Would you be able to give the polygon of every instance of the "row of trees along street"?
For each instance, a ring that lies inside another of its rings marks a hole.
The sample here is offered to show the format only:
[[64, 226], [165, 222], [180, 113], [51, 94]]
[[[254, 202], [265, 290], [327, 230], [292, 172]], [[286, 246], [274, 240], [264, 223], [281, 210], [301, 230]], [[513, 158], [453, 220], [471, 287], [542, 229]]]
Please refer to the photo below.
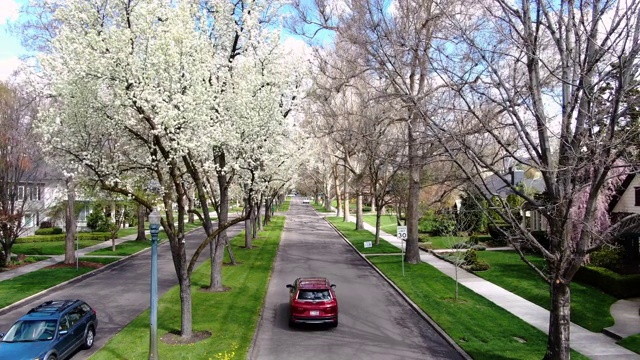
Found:
[[[639, 99], [640, 1], [568, 1], [440, 0], [294, 1], [286, 6], [278, 0], [238, 0], [113, 2], [101, 0], [79, 0], [67, 2], [32, 1], [18, 27], [26, 46], [39, 54], [31, 78], [40, 98], [33, 124], [43, 154], [67, 176], [70, 197], [76, 184], [90, 184], [142, 205], [148, 212], [159, 203], [164, 207], [163, 227], [167, 233], [182, 295], [181, 337], [192, 337], [190, 278], [197, 257], [210, 245], [212, 291], [222, 291], [221, 266], [228, 239], [224, 230], [233, 223], [245, 221], [247, 248], [260, 222], [260, 209], [268, 210], [296, 176], [329, 207], [333, 198], [338, 199], [338, 214], [349, 218], [349, 198], [357, 198], [356, 227], [362, 228], [362, 197], [370, 196], [378, 215], [390, 202], [405, 217], [408, 230], [406, 262], [419, 263], [418, 220], [426, 204], [419, 203], [426, 186], [436, 201], [464, 185], [491, 201], [492, 222], [497, 217], [510, 226], [499, 228], [526, 260], [519, 244], [537, 249], [546, 260], [546, 271], [529, 263], [549, 285], [552, 302], [546, 359], [569, 359], [570, 287], [574, 275], [590, 254], [626, 231], [638, 229], [638, 221], [632, 214], [612, 225], [606, 211], [608, 199], [623, 176], [634, 171], [637, 161]], [[487, 175], [496, 175], [523, 203], [546, 218], [550, 246], [543, 246], [520, 221], [509, 202], [491, 199]], [[546, 188], [537, 198], [511, 183], [503, 164], [539, 170]], [[183, 243], [185, 222], [192, 213], [201, 220], [207, 236], [191, 259], [187, 259]], [[229, 192], [239, 188], [245, 203], [242, 217], [229, 218]], [[283, 35], [284, 27], [306, 42], [311, 56], [286, 45], [302, 42]], [[214, 211], [221, 226], [216, 227], [210, 214]], [[3, 208], [0, 216], [15, 214]]]
[[[361, 222], [361, 194], [372, 194], [377, 212], [400, 187], [398, 202], [406, 201], [406, 223], [408, 230], [406, 262], [419, 263], [418, 234], [421, 188], [428, 186], [436, 196], [444, 188], [457, 189], [462, 184], [492, 205], [491, 212], [510, 226], [499, 228], [524, 259], [548, 284], [552, 301], [546, 359], [568, 359], [570, 355], [570, 285], [575, 274], [590, 253], [615, 240], [622, 233], [639, 229], [637, 216], [630, 214], [612, 225], [606, 206], [624, 176], [636, 170], [638, 142], [640, 21], [639, 1], [521, 1], [485, 0], [470, 2], [457, 0], [328, 2], [319, 1], [293, 1], [298, 14], [288, 25], [315, 46], [313, 68], [314, 83], [307, 99], [306, 132], [318, 138], [316, 161], [307, 165], [307, 172], [314, 175], [305, 186], [322, 195], [327, 207], [331, 198], [357, 198], [357, 227]], [[533, 211], [538, 211], [546, 220], [549, 245], [543, 246], [521, 221], [507, 201], [492, 196], [486, 175], [495, 175]], [[541, 196], [533, 196], [511, 183], [504, 164], [540, 171], [545, 188]], [[524, 255], [521, 245], [536, 249], [546, 259], [545, 269], [537, 268]], [[349, 217], [349, 201], [339, 202], [338, 216]], [[330, 37], [332, 46], [321, 46]]]
[[[164, 212], [161, 224], [167, 235], [180, 288], [181, 310], [181, 336], [185, 341], [192, 337], [191, 292], [190, 277], [197, 259], [208, 246], [212, 263], [210, 291], [224, 291], [221, 274], [224, 251], [228, 251], [233, 259], [225, 229], [245, 220], [245, 246], [249, 249], [257, 231], [271, 216], [272, 205], [281, 200], [304, 156], [291, 156], [296, 151], [306, 152], [296, 142], [295, 111], [305, 76], [304, 55], [281, 41], [279, 12], [283, 5], [275, 1], [176, 1], [110, 2], [100, 0], [63, 2], [32, 1], [18, 27], [27, 48], [38, 52], [37, 65], [30, 75], [35, 80], [42, 104], [33, 122], [42, 152], [66, 176], [68, 194], [72, 199], [77, 184], [110, 194], [112, 198], [133, 200], [149, 211], [160, 205]], [[194, 215], [202, 222], [206, 237], [190, 259], [184, 250], [185, 222]], [[240, 188], [244, 208], [242, 216], [229, 217], [230, 193]], [[215, 212], [219, 227], [212, 217]]]

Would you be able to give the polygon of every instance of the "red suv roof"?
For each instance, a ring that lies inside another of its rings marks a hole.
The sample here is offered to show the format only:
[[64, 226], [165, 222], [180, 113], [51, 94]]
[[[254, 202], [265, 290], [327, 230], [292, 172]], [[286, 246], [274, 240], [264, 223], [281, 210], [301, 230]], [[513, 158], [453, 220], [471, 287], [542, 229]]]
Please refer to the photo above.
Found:
[[330, 288], [330, 284], [328, 280], [325, 278], [320, 278], [316, 277], [312, 278], [310, 277], [308, 278], [300, 278], [298, 283], [298, 287], [301, 289], [326, 289]]

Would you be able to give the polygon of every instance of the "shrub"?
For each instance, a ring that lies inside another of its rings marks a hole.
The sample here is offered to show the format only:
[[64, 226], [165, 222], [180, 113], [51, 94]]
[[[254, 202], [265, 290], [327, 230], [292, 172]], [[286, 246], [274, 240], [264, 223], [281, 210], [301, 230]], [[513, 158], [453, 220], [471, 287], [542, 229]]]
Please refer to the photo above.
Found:
[[51, 228], [53, 226], [51, 221], [43, 221], [41, 222], [40, 223], [40, 229], [49, 228]]
[[476, 249], [471, 249], [466, 251], [463, 258], [463, 262], [464, 266], [467, 270], [474, 271], [482, 271], [487, 270], [490, 268], [489, 264], [485, 262], [478, 259]]
[[92, 231], [101, 232], [107, 232], [109, 231], [111, 219], [106, 217], [104, 213], [100, 207], [94, 207], [93, 211], [87, 216], [87, 225]]
[[549, 237], [547, 231], [538, 230], [536, 231], [531, 231], [531, 235], [546, 249], [550, 249], [550, 242]]
[[453, 250], [454, 249], [467, 249], [471, 247], [471, 246], [469, 243], [465, 242], [459, 242], [452, 245]]
[[62, 229], [58, 227], [50, 227], [46, 228], [41, 228], [35, 231], [35, 235], [51, 235], [62, 234]]
[[477, 245], [472, 245], [471, 248], [472, 250], [479, 251], [484, 251], [486, 250], [486, 246], [482, 245], [479, 245], [475, 244]]
[[427, 234], [420, 234], [419, 232], [418, 237], [418, 241], [421, 242], [429, 242], [430, 240], [430, 236]]
[[622, 247], [608, 247], [592, 253], [591, 252], [590, 257], [591, 265], [595, 266], [609, 269], [614, 271], [621, 267], [625, 252]]
[[438, 223], [438, 219], [434, 212], [432, 211], [427, 211], [427, 213], [419, 219], [418, 230], [419, 233], [430, 233], [434, 232], [434, 230]]
[[507, 245], [507, 235], [503, 232], [508, 231], [509, 225], [505, 224], [495, 225], [491, 224], [488, 228], [489, 233], [492, 239], [491, 244], [495, 246], [503, 246]]
[[472, 235], [469, 240], [469, 242], [473, 244], [486, 243], [490, 243], [492, 239], [491, 235]]
[[610, 295], [619, 299], [640, 297], [640, 274], [622, 275], [616, 273], [608, 269], [590, 265], [581, 267], [575, 275], [574, 280], [593, 286]]
[[433, 229], [434, 236], [443, 236], [455, 234], [456, 230], [456, 224], [455, 220], [445, 216], [439, 218], [437, 223]]

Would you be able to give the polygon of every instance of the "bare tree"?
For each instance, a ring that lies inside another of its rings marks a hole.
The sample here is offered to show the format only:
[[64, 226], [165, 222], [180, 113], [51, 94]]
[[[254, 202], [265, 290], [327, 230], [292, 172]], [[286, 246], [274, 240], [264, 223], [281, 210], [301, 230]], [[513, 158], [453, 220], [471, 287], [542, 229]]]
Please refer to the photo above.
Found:
[[2, 250], [0, 257], [0, 266], [4, 266], [11, 261], [12, 247], [17, 239], [25, 228], [26, 223], [22, 220], [28, 212], [30, 217], [38, 207], [38, 200], [41, 195], [41, 190], [36, 182], [39, 168], [40, 158], [32, 128], [32, 121], [35, 114], [35, 98], [21, 88], [14, 84], [0, 83], [0, 146], [0, 243]]
[[425, 142], [424, 135], [430, 136], [429, 129], [425, 127], [424, 119], [419, 108], [441, 85], [432, 81], [429, 57], [433, 39], [439, 29], [438, 24], [447, 8], [446, 2], [404, 0], [393, 2], [393, 9], [389, 8], [388, 2], [381, 0], [371, 0], [359, 2], [341, 3], [342, 7], [332, 7], [324, 1], [316, 1], [311, 4], [296, 2], [299, 17], [291, 28], [300, 31], [307, 30], [306, 34], [311, 37], [319, 31], [332, 31], [336, 33], [336, 43], [344, 42], [350, 44], [352, 50], [349, 54], [351, 61], [358, 64], [357, 68], [370, 73], [386, 85], [384, 93], [389, 99], [394, 99], [402, 103], [401, 111], [397, 117], [405, 124], [408, 165], [408, 189], [407, 218], [408, 233], [406, 262], [419, 263], [418, 233], [419, 203], [421, 184], [421, 174], [425, 161], [434, 150], [435, 141]]
[[[570, 286], [573, 278], [589, 253], [612, 241], [623, 232], [639, 228], [637, 218], [631, 215], [612, 225], [606, 210], [608, 199], [623, 175], [631, 171], [634, 159], [627, 157], [639, 134], [636, 126], [628, 126], [637, 120], [640, 37], [640, 1], [547, 2], [543, 1], [512, 2], [497, 0], [470, 4], [466, 13], [448, 13], [448, 28], [456, 30], [451, 42], [442, 41], [438, 56], [431, 56], [442, 82], [450, 85], [451, 95], [445, 102], [452, 109], [446, 116], [435, 118], [426, 107], [420, 109], [421, 116], [431, 119], [429, 123], [441, 142], [481, 194], [490, 195], [486, 174], [492, 174], [547, 221], [548, 246], [537, 240], [504, 199], [494, 197], [493, 210], [510, 226], [503, 231], [525, 261], [549, 284], [551, 297], [548, 345], [545, 359], [568, 359], [570, 355]], [[544, 193], [537, 197], [530, 196], [512, 184], [504, 168], [505, 159], [517, 165], [540, 170], [545, 187]], [[521, 247], [522, 243], [534, 249], [546, 259], [546, 270], [538, 268], [528, 260]], [[473, 165], [462, 166], [456, 158], [462, 152]]]

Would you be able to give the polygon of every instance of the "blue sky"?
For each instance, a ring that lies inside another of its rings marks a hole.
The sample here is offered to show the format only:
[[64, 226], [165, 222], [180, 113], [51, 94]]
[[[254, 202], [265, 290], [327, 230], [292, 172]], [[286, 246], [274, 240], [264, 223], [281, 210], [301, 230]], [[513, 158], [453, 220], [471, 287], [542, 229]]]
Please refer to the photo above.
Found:
[[17, 20], [19, 14], [20, 6], [26, 2], [26, 0], [0, 0], [0, 80], [5, 80], [9, 75], [20, 63], [19, 57], [24, 53], [24, 50], [20, 44], [19, 38], [9, 32], [9, 22]]

